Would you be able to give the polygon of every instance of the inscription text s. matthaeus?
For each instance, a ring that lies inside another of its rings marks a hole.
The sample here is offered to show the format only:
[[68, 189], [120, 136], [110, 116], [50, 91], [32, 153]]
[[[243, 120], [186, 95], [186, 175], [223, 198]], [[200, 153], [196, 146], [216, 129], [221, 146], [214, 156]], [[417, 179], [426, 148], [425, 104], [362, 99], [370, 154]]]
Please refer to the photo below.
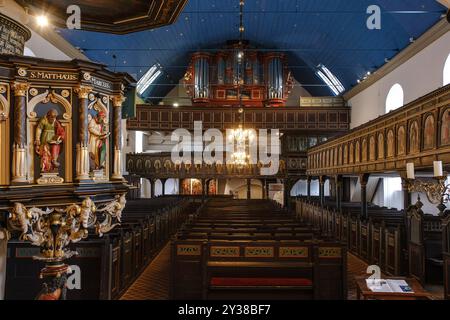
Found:
[[65, 73], [47, 72], [35, 71], [31, 71], [30, 74], [30, 79], [51, 80], [73, 81], [78, 81], [78, 76], [77, 74]]

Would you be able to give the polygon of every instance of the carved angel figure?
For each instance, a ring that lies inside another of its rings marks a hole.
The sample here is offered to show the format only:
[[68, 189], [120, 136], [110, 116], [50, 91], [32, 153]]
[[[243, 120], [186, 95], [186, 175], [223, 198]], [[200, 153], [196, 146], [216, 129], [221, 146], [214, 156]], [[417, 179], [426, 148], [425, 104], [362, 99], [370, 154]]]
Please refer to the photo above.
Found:
[[29, 240], [33, 245], [38, 246], [42, 245], [46, 240], [48, 236], [42, 226], [43, 222], [42, 217], [51, 213], [53, 211], [48, 209], [44, 211], [38, 208], [27, 209], [23, 204], [19, 203], [15, 203], [9, 219], [10, 225], [13, 229], [21, 232], [20, 240]]
[[[105, 217], [104, 221], [96, 224], [96, 231], [101, 237], [105, 233], [111, 231], [115, 227], [121, 223], [122, 213], [125, 207], [126, 203], [126, 199], [125, 194], [120, 196], [116, 196], [116, 200], [106, 205], [102, 208], [96, 211], [100, 213], [104, 213]], [[113, 218], [114, 218], [120, 223], [113, 224]]]

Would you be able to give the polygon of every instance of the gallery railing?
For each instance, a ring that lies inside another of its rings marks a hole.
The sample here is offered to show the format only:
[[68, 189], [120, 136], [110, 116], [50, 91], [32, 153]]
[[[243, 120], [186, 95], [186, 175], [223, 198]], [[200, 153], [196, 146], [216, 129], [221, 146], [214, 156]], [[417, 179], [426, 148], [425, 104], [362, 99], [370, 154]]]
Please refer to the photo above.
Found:
[[[243, 118], [246, 126], [256, 129], [280, 129], [281, 131], [300, 130], [313, 130], [321, 132], [327, 132], [332, 131], [337, 133], [348, 131], [350, 122], [350, 107], [306, 106], [308, 107], [281, 107], [277, 108], [245, 107]], [[189, 130], [194, 130], [194, 121], [202, 121], [203, 125], [203, 129], [215, 128], [221, 130], [225, 130], [231, 128], [235, 128], [236, 124], [241, 122], [241, 114], [227, 107], [197, 106], [182, 106], [175, 108], [168, 106], [137, 105], [137, 109], [136, 118], [128, 120], [127, 129], [144, 131], [149, 130], [174, 130], [179, 128], [183, 128]]]
[[308, 155], [308, 175], [315, 176], [333, 174], [355, 174], [397, 171], [405, 171], [407, 162], [414, 162], [416, 168], [424, 168], [431, 167], [434, 161], [442, 161], [446, 164], [450, 162], [450, 85], [447, 85], [404, 106], [352, 130], [343, 136], [332, 139], [309, 150]]
[[126, 167], [128, 174], [149, 178], [183, 178], [239, 178], [286, 178], [288, 171], [286, 165], [286, 159], [280, 159], [278, 172], [274, 175], [265, 175], [261, 174], [262, 164], [247, 165], [223, 164], [205, 164], [207, 163], [187, 164], [183, 163], [179, 164], [174, 163], [171, 159], [171, 154], [166, 153], [164, 154], [127, 154]]

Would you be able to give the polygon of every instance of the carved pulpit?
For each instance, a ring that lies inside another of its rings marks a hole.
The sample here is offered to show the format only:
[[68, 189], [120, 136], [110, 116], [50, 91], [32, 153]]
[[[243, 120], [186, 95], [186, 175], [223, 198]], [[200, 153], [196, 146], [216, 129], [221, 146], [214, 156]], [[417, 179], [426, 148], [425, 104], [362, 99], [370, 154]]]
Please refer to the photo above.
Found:
[[125, 196], [129, 188], [122, 175], [122, 105], [128, 92], [134, 88], [135, 80], [127, 74], [110, 72], [105, 66], [85, 61], [55, 61], [21, 56], [3, 55], [0, 60], [0, 231], [5, 235], [11, 233], [13, 239], [25, 241], [39, 248], [39, 253], [32, 258], [45, 265], [40, 274], [43, 281], [42, 290], [36, 299], [49, 300], [65, 299], [66, 290], [65, 285], [69, 269], [65, 261], [78, 253], [69, 246], [92, 235], [103, 236], [120, 223], [122, 211], [126, 205]]

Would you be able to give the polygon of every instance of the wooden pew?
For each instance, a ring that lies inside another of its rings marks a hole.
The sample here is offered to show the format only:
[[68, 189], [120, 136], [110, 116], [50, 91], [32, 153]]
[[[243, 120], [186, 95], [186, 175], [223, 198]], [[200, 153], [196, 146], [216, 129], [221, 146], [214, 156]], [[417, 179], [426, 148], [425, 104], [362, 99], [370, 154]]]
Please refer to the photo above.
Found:
[[[346, 258], [345, 247], [334, 243], [315, 244], [296, 241], [263, 241], [259, 242], [213, 241], [208, 242], [202, 241], [174, 240], [172, 244], [171, 285], [171, 299], [183, 300], [200, 299], [231, 299], [248, 298], [250, 292], [242, 293], [243, 288], [238, 288], [234, 286], [234, 290], [225, 290], [218, 285], [222, 279], [211, 280], [217, 276], [224, 278], [236, 278], [259, 275], [259, 281], [270, 281], [270, 279], [298, 276], [302, 274], [313, 283], [308, 287], [280, 288], [276, 285], [269, 286], [260, 292], [262, 288], [253, 288], [252, 297], [278, 299], [346, 299]], [[218, 257], [208, 255], [214, 246], [221, 246], [239, 248], [240, 257], [225, 256], [226, 266], [210, 264]], [[274, 257], [253, 257], [245, 256], [246, 248], [251, 248], [255, 252], [268, 244], [272, 245]], [[263, 258], [265, 265], [261, 267], [264, 273], [255, 273], [255, 269], [251, 267], [252, 258], [258, 260]], [[286, 262], [300, 263], [290, 269], [282, 266]], [[300, 254], [299, 248], [309, 248], [306, 256]], [[310, 261], [307, 268], [301, 269], [302, 261]], [[280, 250], [285, 254], [280, 254]]]
[[346, 299], [345, 276], [346, 272], [345, 247], [332, 243], [315, 244], [298, 242], [285, 244], [271, 241], [272, 242], [248, 243], [230, 243], [226, 242], [208, 243], [205, 247], [203, 267], [203, 299], [245, 299], [250, 296], [256, 299], [302, 300], [307, 299]]
[[[298, 205], [303, 211], [301, 214], [303, 223], [321, 227], [323, 235], [329, 235], [336, 240], [347, 244], [349, 251], [369, 263], [373, 264], [377, 264], [387, 273], [391, 275], [403, 275], [405, 268], [405, 264], [402, 253], [402, 248], [407, 248], [404, 242], [405, 226], [405, 217], [403, 212], [395, 209], [391, 209], [371, 205], [369, 208], [369, 221], [362, 220], [360, 214], [360, 205], [353, 203], [343, 203], [342, 212], [338, 212], [332, 208], [325, 207], [321, 208], [319, 204], [311, 201], [297, 200], [300, 205]], [[333, 205], [329, 202], [324, 205]]]
[[425, 215], [421, 209], [420, 203], [410, 206], [407, 213], [408, 225], [408, 241], [409, 269], [410, 275], [418, 280], [422, 283], [442, 283], [443, 267], [443, 254], [444, 250], [443, 231], [441, 218], [436, 216]]

